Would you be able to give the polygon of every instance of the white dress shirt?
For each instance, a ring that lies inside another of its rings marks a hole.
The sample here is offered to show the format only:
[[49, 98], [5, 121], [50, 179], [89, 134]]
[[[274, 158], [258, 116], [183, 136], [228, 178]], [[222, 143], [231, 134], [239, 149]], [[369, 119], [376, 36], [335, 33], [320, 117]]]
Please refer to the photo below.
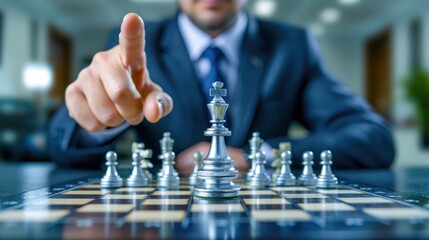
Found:
[[244, 12], [240, 12], [236, 21], [228, 30], [213, 38], [194, 24], [184, 13], [180, 13], [178, 17], [178, 23], [180, 32], [183, 38], [191, 60], [194, 66], [198, 78], [201, 79], [205, 77], [210, 71], [210, 63], [208, 59], [202, 58], [202, 54], [207, 47], [212, 46], [216, 46], [222, 51], [225, 56], [220, 63], [220, 70], [227, 84], [229, 93], [235, 93], [238, 77], [238, 71], [240, 48], [248, 21], [247, 16]]
[[[190, 58], [195, 68], [198, 79], [204, 78], [210, 72], [210, 63], [208, 59], [201, 57], [206, 48], [210, 46], [217, 46], [224, 54], [226, 59], [221, 61], [220, 66], [220, 70], [227, 82], [229, 99], [230, 106], [234, 104], [234, 98], [232, 97], [237, 90], [238, 72], [240, 50], [248, 20], [247, 16], [244, 12], [240, 12], [237, 21], [228, 30], [213, 38], [194, 24], [184, 13], [180, 13], [178, 17], [178, 23], [180, 32], [184, 40]], [[268, 144], [264, 142], [261, 147], [261, 150], [265, 152], [267, 162], [270, 163], [274, 160], [274, 156], [271, 151], [272, 147]]]

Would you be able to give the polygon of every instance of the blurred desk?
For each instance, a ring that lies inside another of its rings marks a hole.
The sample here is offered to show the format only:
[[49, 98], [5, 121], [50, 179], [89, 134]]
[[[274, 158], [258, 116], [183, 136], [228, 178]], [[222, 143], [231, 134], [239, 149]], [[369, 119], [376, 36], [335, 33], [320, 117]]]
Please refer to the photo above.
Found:
[[88, 170], [66, 169], [57, 168], [56, 165], [50, 162], [30, 163], [0, 162], [0, 198], [7, 196], [26, 192], [67, 182], [74, 180], [92, 176], [96, 176], [100, 174], [100, 171]]

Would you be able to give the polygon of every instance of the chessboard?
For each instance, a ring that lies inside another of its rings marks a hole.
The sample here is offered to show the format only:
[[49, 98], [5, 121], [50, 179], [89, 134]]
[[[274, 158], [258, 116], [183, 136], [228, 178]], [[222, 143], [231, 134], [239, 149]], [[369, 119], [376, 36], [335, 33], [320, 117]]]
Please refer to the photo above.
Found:
[[179, 187], [171, 189], [158, 188], [155, 181], [144, 187], [125, 187], [106, 189], [100, 187], [100, 177], [81, 179], [15, 195], [1, 198], [0, 223], [0, 239], [30, 238], [47, 239], [127, 239], [132, 238], [155, 239], [205, 239], [234, 238], [253, 239], [279, 238], [342, 239], [353, 238], [371, 239], [420, 238], [429, 237], [429, 211], [421, 207], [402, 200], [399, 193], [365, 185], [341, 181], [336, 188], [329, 189], [301, 186], [293, 186], [256, 188], [248, 186], [243, 178], [234, 180], [241, 188], [239, 197], [220, 200], [210, 200], [193, 196], [193, 186], [188, 185], [188, 178], [181, 178]]
[[[213, 125], [203, 133], [212, 137], [212, 146], [204, 160], [201, 154], [194, 154], [194, 171], [190, 177], [183, 177], [174, 169], [175, 155], [173, 148], [174, 140], [167, 131], [160, 141], [162, 168], [159, 173], [150, 172], [152, 149], [145, 149], [143, 143], [132, 144], [132, 172], [117, 174], [118, 156], [113, 150], [106, 153], [106, 170], [104, 176], [80, 179], [0, 198], [0, 239], [137, 239], [265, 239], [269, 238], [310, 239], [378, 239], [429, 238], [429, 203], [425, 206], [414, 204], [418, 200], [408, 201], [398, 192], [339, 179], [331, 172], [332, 154], [328, 149], [320, 154], [321, 174], [317, 177], [312, 168], [314, 156], [312, 151], [303, 152], [302, 173], [297, 179], [291, 169], [291, 144], [283, 143], [273, 152], [276, 158], [271, 166], [277, 170], [270, 176], [265, 169], [266, 157], [261, 148], [263, 141], [256, 131], [249, 141], [251, 166], [245, 178], [236, 178], [238, 173], [226, 151], [224, 138], [232, 133], [222, 125], [228, 105], [221, 97], [227, 94], [221, 82], [215, 82], [209, 94], [215, 98], [208, 104]], [[122, 176], [130, 176], [123, 180]]]

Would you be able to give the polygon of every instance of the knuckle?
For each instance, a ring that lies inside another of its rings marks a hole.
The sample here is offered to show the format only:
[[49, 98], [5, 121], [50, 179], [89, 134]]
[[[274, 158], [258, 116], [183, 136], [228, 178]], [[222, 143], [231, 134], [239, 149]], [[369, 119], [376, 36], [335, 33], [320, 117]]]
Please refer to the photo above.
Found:
[[111, 93], [112, 102], [119, 103], [123, 102], [130, 97], [132, 93], [130, 89], [126, 86], [122, 86], [117, 88]]
[[112, 112], [107, 114], [106, 114], [100, 117], [100, 121], [105, 125], [110, 126], [114, 126], [118, 125], [121, 121], [122, 120], [119, 116], [118, 114]]
[[128, 39], [128, 40], [122, 42], [123, 45], [125, 49], [130, 51], [137, 50], [141, 49], [142, 45], [143, 44], [137, 41]]
[[78, 76], [76, 81], [78, 81], [82, 79], [87, 79], [90, 75], [91, 69], [90, 71], [89, 67], [87, 67], [85, 68], [79, 72]]
[[65, 96], [66, 100], [69, 99], [71, 99], [74, 95], [76, 91], [75, 86], [74, 88], [74, 84], [72, 84], [68, 86], [65, 91]]
[[95, 54], [92, 61], [92, 64], [97, 65], [102, 65], [106, 62], [108, 61], [108, 54], [105, 52], [99, 52]]
[[143, 116], [139, 113], [135, 112], [137, 113], [131, 114], [129, 115], [127, 119], [127, 120], [130, 124], [135, 125], [139, 124], [143, 119]]
[[69, 105], [73, 105], [73, 103], [77, 100], [75, 99], [79, 96], [78, 93], [79, 91], [77, 87], [73, 84], [72, 84], [68, 86], [65, 91], [65, 97], [66, 103], [68, 106], [69, 108]]

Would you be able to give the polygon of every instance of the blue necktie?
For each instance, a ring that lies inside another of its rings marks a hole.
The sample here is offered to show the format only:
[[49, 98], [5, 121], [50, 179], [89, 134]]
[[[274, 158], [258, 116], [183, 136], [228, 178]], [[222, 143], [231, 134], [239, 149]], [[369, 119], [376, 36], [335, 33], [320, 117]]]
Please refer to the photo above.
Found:
[[[208, 46], [201, 56], [208, 59], [210, 63], [210, 71], [206, 76], [202, 78], [201, 83], [202, 91], [205, 98], [207, 104], [214, 98], [209, 95], [209, 89], [213, 88], [212, 83], [218, 81], [225, 83], [222, 88], [227, 89], [226, 82], [220, 70], [220, 63], [222, 59], [226, 59], [224, 54], [218, 47], [212, 46]], [[226, 127], [231, 126], [231, 114], [227, 111], [225, 118], [226, 122], [225, 125]], [[222, 98], [227, 102], [228, 96]], [[228, 138], [224, 140], [228, 143]]]
[[202, 57], [208, 59], [210, 63], [210, 70], [208, 74], [201, 79], [201, 86], [203, 94], [204, 95], [207, 102], [208, 103], [214, 98], [209, 96], [209, 91], [212, 87], [212, 83], [218, 81], [225, 83], [223, 88], [227, 89], [226, 88], [226, 82], [220, 70], [220, 63], [222, 59], [224, 56], [223, 52], [217, 47], [213, 46], [210, 46], [202, 53]]

